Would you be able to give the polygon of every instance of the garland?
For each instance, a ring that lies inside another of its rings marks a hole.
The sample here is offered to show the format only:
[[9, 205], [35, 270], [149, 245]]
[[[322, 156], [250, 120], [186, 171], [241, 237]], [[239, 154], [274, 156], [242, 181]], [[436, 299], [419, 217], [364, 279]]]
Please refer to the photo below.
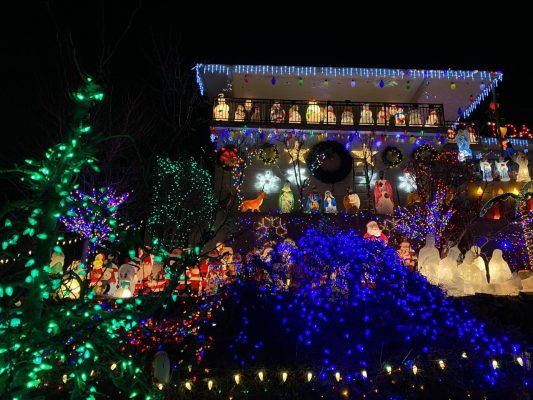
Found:
[[[352, 171], [353, 163], [352, 158], [343, 145], [335, 141], [324, 141], [313, 146], [306, 159], [306, 163], [310, 166], [311, 173], [315, 178], [324, 183], [334, 183], [342, 181]], [[333, 169], [330, 168], [332, 162], [338, 163], [337, 168]]]
[[392, 146], [388, 146], [383, 150], [382, 155], [382, 161], [384, 165], [388, 168], [392, 168], [396, 167], [400, 165], [403, 159], [403, 155], [400, 150], [396, 147]]

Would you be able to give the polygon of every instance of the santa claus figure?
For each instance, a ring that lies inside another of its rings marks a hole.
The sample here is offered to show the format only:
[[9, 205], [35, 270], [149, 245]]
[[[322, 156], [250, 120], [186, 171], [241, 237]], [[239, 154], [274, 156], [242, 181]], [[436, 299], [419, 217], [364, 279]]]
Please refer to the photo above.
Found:
[[329, 105], [330, 106], [327, 106], [326, 120], [327, 124], [336, 124], [336, 116], [334, 111], [333, 106]]
[[223, 94], [222, 93], [218, 95], [217, 105], [213, 107], [213, 119], [217, 121], [227, 121], [229, 117], [229, 107], [226, 103], [226, 101]]
[[280, 103], [279, 102], [275, 102], [272, 106], [271, 108], [270, 115], [271, 122], [278, 123], [284, 122], [285, 118], [285, 112], [281, 107]]
[[351, 107], [347, 106], [345, 107], [344, 108], [341, 117], [341, 124], [344, 125], [353, 125], [354, 123], [354, 116], [352, 110], [351, 112]]
[[371, 221], [366, 225], [367, 227], [367, 232], [362, 236], [366, 239], [373, 241], [379, 241], [386, 245], [388, 243], [388, 239], [382, 232], [382, 231], [376, 221]]
[[379, 180], [376, 180], [374, 191], [374, 198], [376, 210], [377, 214], [384, 214], [391, 215], [393, 211], [394, 206], [393, 199], [393, 191], [389, 181], [384, 178], [384, 171], [379, 171]]

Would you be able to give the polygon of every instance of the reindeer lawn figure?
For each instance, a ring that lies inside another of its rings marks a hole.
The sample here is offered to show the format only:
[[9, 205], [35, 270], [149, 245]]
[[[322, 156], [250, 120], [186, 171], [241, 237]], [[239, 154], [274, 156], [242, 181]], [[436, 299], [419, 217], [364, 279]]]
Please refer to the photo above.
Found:
[[257, 198], [250, 200], [244, 200], [240, 206], [241, 212], [245, 212], [249, 210], [253, 211], [260, 212], [260, 205], [261, 207], [263, 201], [266, 197], [266, 193], [262, 190], [257, 197]]

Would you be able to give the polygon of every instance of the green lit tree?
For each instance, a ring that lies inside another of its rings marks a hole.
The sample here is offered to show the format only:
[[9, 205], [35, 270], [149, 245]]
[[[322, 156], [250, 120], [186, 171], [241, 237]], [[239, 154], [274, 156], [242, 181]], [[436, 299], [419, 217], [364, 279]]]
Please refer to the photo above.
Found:
[[[20, 186], [29, 194], [28, 199], [13, 204], [1, 214], [4, 220], [2, 232], [2, 257], [15, 258], [17, 252], [26, 255], [13, 262], [8, 275], [4, 276], [0, 285], [0, 398], [31, 398], [49, 392], [67, 391], [72, 399], [93, 398], [98, 390], [92, 375], [104, 377], [125, 393], [151, 393], [149, 376], [138, 376], [142, 365], [124, 345], [126, 333], [134, 327], [138, 312], [131, 303], [104, 312], [101, 306], [92, 300], [93, 295], [82, 296], [72, 301], [65, 300], [73, 293], [64, 293], [60, 288], [66, 279], [70, 279], [71, 271], [61, 279], [50, 274], [50, 258], [53, 251], [62, 251], [56, 244], [58, 219], [67, 214], [70, 204], [67, 200], [69, 193], [77, 187], [76, 182], [82, 169], [90, 167], [97, 172], [96, 151], [97, 144], [106, 138], [104, 134], [93, 132], [91, 109], [104, 98], [101, 88], [88, 76], [79, 90], [72, 95], [75, 105], [69, 130], [64, 140], [46, 151], [42, 160], [26, 160], [25, 166], [2, 172], [20, 178]], [[109, 360], [121, 366], [116, 372]], [[30, 248], [32, 253], [21, 252]]]
[[168, 249], [188, 247], [190, 245], [196, 245], [202, 236], [202, 232], [209, 229], [213, 224], [217, 207], [217, 200], [212, 188], [211, 178], [208, 172], [199, 166], [195, 159], [185, 159], [173, 161], [168, 158], [158, 158], [153, 190], [152, 209], [148, 222], [148, 229], [153, 238], [160, 244]]

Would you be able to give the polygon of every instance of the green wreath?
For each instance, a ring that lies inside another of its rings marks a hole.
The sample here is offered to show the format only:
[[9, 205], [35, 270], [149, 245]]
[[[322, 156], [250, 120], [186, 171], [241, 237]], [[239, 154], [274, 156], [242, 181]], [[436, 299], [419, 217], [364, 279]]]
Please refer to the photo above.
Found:
[[279, 152], [276, 145], [275, 145], [271, 143], [264, 143], [260, 148], [258, 154], [259, 159], [265, 163], [267, 165], [272, 165], [276, 163], [278, 161], [279, 157]]
[[438, 151], [432, 147], [433, 146], [426, 144], [422, 144], [419, 148], [415, 150], [413, 154], [413, 158], [415, 162], [420, 163], [426, 161], [435, 157], [438, 153]]
[[340, 182], [349, 175], [353, 167], [352, 157], [341, 143], [334, 141], [322, 141], [312, 147], [306, 159], [306, 163], [309, 168], [311, 173], [315, 178], [324, 183], [333, 183]]
[[401, 163], [403, 159], [403, 155], [400, 150], [396, 147], [392, 146], [388, 146], [383, 150], [382, 155], [382, 161], [384, 165], [388, 168], [392, 168], [396, 167], [401, 164]]

